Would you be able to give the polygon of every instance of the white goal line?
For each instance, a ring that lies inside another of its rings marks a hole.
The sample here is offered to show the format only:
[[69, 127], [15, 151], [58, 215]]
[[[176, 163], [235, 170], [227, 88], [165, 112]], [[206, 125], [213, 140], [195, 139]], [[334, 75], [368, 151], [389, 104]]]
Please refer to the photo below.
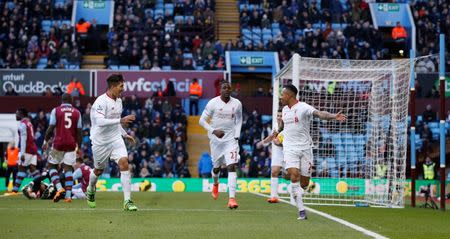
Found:
[[[377, 233], [357, 225], [349, 222], [340, 218], [336, 217], [321, 211], [307, 207], [305, 207], [308, 211], [309, 212], [316, 214], [336, 222], [363, 233], [364, 234], [377, 239], [388, 239], [388, 238]], [[253, 193], [253, 194], [264, 197], [269, 197], [271, 196], [260, 193]], [[290, 205], [292, 205], [290, 202], [283, 199], [280, 199], [280, 201], [286, 203]]]

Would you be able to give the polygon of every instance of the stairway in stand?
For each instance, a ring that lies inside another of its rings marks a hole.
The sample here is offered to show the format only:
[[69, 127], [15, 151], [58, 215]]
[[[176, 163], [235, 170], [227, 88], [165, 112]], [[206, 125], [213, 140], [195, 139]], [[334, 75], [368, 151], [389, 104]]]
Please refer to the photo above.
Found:
[[238, 6], [238, 1], [222, 0], [216, 0], [216, 23], [217, 21], [216, 28], [216, 39], [221, 41], [224, 45], [229, 39], [234, 40], [239, 37], [240, 33], [239, 13]]
[[105, 55], [84, 55], [83, 58], [83, 60], [81, 64], [81, 69], [105, 69], [106, 67], [104, 64], [104, 58], [107, 56]]
[[187, 148], [189, 156], [188, 164], [189, 170], [193, 178], [194, 177], [198, 177], [198, 169], [197, 165], [201, 155], [205, 152], [209, 152], [209, 141], [206, 130], [203, 129], [198, 123], [200, 116], [188, 116], [188, 120], [187, 133], [188, 137], [187, 144]]

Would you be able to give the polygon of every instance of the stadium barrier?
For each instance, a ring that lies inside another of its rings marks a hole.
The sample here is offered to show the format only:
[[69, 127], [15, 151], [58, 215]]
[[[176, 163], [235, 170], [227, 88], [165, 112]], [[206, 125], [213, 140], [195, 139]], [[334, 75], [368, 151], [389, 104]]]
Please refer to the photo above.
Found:
[[[346, 195], [363, 196], [367, 194], [372, 194], [386, 190], [388, 184], [383, 180], [348, 179], [326, 178], [319, 178], [321, 179], [312, 178], [310, 185], [307, 191], [312, 194], [321, 195]], [[132, 178], [132, 191], [174, 192], [210, 192], [212, 187], [212, 183], [211, 179], [194, 178]], [[237, 192], [244, 193], [270, 193], [270, 178], [239, 178], [237, 181]], [[119, 178], [109, 178], [111, 179], [100, 178], [97, 183], [97, 191], [121, 191], [121, 183]], [[439, 180], [416, 180], [416, 192], [420, 192], [420, 187], [425, 187], [430, 183], [431, 195], [439, 196]], [[289, 182], [280, 178], [279, 189], [279, 194], [287, 194]], [[227, 192], [227, 178], [220, 178], [219, 192]], [[405, 184], [405, 196], [411, 196], [411, 181], [407, 180]], [[0, 178], [0, 191], [6, 190], [5, 185], [5, 178]], [[32, 180], [28, 178], [23, 180], [22, 187]], [[450, 181], [447, 181], [445, 185], [449, 186]]]

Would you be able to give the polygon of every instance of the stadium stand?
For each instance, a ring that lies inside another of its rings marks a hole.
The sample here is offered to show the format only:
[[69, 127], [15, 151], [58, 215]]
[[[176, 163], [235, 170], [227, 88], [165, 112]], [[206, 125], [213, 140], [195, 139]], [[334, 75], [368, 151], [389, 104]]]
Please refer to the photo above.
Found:
[[150, 1], [142, 4], [138, 1], [116, 1], [114, 27], [108, 34], [108, 41], [110, 45], [109, 54], [106, 60], [109, 69], [150, 69], [156, 65], [164, 70], [220, 69], [224, 69], [224, 62], [221, 57], [224, 53], [220, 42], [214, 44], [214, 36], [215, 2], [211, 0], [205, 1], [178, 1], [170, 3], [159, 0], [155, 2]]
[[77, 44], [71, 40], [72, 31], [71, 22], [72, 8], [73, 4], [71, 0], [58, 0], [54, 1], [47, 0], [43, 1], [0, 1], [0, 11], [2, 15], [0, 19], [1, 24], [0, 29], [0, 68], [24, 68], [53, 69], [57, 68], [62, 69], [78, 69], [80, 62], [80, 55]]

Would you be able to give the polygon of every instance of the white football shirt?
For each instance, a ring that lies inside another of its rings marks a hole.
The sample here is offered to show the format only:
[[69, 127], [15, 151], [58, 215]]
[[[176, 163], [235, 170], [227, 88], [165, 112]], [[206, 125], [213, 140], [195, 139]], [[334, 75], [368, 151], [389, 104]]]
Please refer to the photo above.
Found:
[[[208, 131], [208, 136], [211, 140], [219, 142], [224, 142], [232, 140], [240, 137], [242, 122], [242, 104], [238, 99], [231, 97], [230, 98], [229, 102], [226, 103], [218, 96], [209, 101], [201, 115], [200, 119], [199, 124]], [[223, 138], [219, 138], [211, 133], [215, 130], [222, 130], [225, 134]], [[210, 118], [210, 124], [206, 121]]]
[[122, 139], [122, 135], [126, 134], [125, 130], [121, 126], [120, 122], [122, 111], [122, 101], [119, 97], [115, 100], [111, 98], [105, 93], [97, 98], [92, 106], [90, 115], [91, 121], [90, 139], [91, 139], [93, 145], [104, 145], [109, 144], [117, 140]]
[[283, 144], [283, 150], [301, 150], [308, 149], [312, 147], [312, 140], [310, 134], [310, 124], [313, 114], [316, 109], [306, 103], [302, 102], [298, 102], [290, 108], [288, 106], [284, 106], [282, 113], [282, 120], [284, 124], [283, 137], [284, 135]]

